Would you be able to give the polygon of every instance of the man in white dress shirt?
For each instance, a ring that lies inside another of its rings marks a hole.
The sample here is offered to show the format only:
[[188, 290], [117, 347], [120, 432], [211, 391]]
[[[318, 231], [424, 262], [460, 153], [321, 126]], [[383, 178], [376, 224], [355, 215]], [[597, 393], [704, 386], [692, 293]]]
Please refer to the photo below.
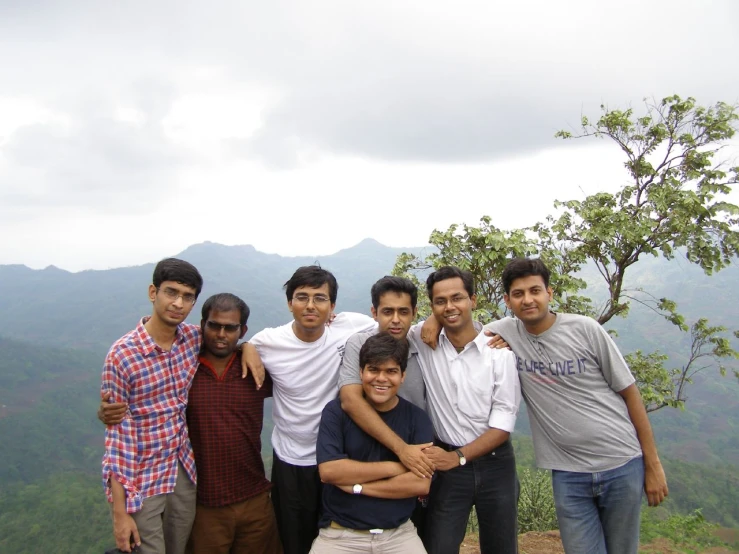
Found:
[[442, 267], [427, 278], [427, 288], [434, 315], [442, 327], [436, 351], [421, 342], [421, 324], [412, 327], [409, 337], [416, 345], [427, 389], [427, 407], [436, 435], [436, 445], [424, 451], [436, 466], [437, 476], [432, 485], [429, 510], [424, 543], [430, 554], [457, 553], [464, 537], [471, 508], [475, 506], [478, 519], [481, 554], [513, 554], [517, 553], [517, 515], [518, 483], [513, 449], [508, 437], [514, 428], [521, 395], [514, 354], [508, 350], [487, 348], [488, 338], [480, 333], [481, 327], [473, 321], [472, 312], [476, 304], [473, 275], [456, 267]]

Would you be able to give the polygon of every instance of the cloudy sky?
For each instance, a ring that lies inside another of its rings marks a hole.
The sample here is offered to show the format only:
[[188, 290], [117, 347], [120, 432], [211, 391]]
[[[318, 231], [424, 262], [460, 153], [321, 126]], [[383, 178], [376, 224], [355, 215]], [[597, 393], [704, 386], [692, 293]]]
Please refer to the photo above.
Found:
[[562, 142], [552, 138], [557, 129], [574, 129], [582, 114], [596, 116], [602, 103], [614, 108], [641, 107], [643, 97], [694, 96], [702, 104], [739, 101], [739, 75], [734, 64], [739, 47], [739, 4], [733, 0], [547, 1], [349, 1], [345, 0], [195, 1], [0, 0], [0, 264], [19, 263], [38, 268], [53, 264], [68, 270], [117, 267], [154, 261], [202, 241], [253, 245], [259, 250], [287, 255], [326, 255], [370, 237], [390, 246], [425, 245], [431, 231], [490, 215], [498, 228], [528, 226], [553, 211], [552, 203], [618, 187], [625, 179], [618, 150], [601, 140]]

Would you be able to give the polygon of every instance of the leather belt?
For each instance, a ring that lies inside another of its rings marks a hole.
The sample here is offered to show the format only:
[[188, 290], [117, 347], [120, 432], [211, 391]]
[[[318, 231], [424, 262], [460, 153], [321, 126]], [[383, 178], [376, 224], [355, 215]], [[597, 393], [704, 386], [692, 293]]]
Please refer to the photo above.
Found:
[[440, 440], [436, 439], [434, 442], [435, 446], [437, 446], [449, 452], [452, 452], [462, 447], [458, 446], [451, 445]]
[[334, 529], [345, 530], [353, 531], [353, 532], [365, 534], [370, 534], [374, 535], [378, 534], [382, 534], [384, 530], [382, 529], [377, 529], [361, 530], [348, 528], [334, 521], [331, 521], [329, 526]]
[[[461, 446], [457, 446], [451, 445], [440, 440], [435, 438], [434, 445], [439, 447], [449, 452], [452, 452], [461, 448]], [[489, 454], [494, 455], [498, 451], [503, 448], [510, 447], [510, 440], [506, 440], [505, 442], [501, 444], [493, 451]]]

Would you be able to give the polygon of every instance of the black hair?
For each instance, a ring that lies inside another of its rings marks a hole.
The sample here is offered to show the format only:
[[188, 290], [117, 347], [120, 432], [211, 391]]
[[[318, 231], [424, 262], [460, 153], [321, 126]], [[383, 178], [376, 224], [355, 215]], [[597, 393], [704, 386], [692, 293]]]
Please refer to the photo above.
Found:
[[329, 288], [329, 296], [332, 304], [336, 303], [338, 288], [337, 282], [333, 274], [317, 265], [299, 267], [292, 276], [284, 285], [286, 292], [287, 300], [291, 301], [294, 293], [297, 288], [302, 287], [318, 288], [327, 283]]
[[538, 258], [513, 258], [506, 266], [502, 274], [502, 279], [505, 292], [508, 295], [513, 281], [519, 278], [531, 276], [541, 276], [544, 282], [545, 287], [549, 288], [550, 278], [550, 272], [546, 265]]
[[359, 363], [362, 370], [369, 364], [376, 365], [380, 364], [388, 360], [392, 360], [397, 363], [401, 369], [401, 373], [405, 372], [407, 364], [409, 352], [409, 345], [407, 339], [398, 340], [385, 331], [372, 336], [367, 339], [360, 350], [359, 357]]
[[242, 326], [246, 325], [250, 313], [250, 309], [246, 303], [240, 298], [230, 293], [219, 293], [208, 298], [203, 305], [201, 310], [202, 320], [205, 321], [209, 319], [211, 311], [225, 311], [238, 310], [240, 313], [240, 323]]
[[202, 277], [198, 271], [193, 265], [186, 261], [174, 258], [167, 258], [158, 262], [154, 269], [152, 281], [153, 285], [158, 289], [163, 282], [168, 281], [173, 281], [192, 288], [196, 290], [196, 297], [200, 294], [203, 285], [203, 281]]
[[405, 293], [410, 296], [412, 309], [416, 309], [417, 303], [418, 289], [410, 280], [405, 278], [392, 276], [385, 276], [377, 281], [371, 288], [371, 298], [373, 307], [377, 310], [379, 306], [381, 296], [388, 292], [393, 292], [401, 294]]
[[426, 283], [429, 300], [433, 300], [433, 286], [438, 282], [453, 278], [458, 278], [462, 279], [466, 291], [470, 297], [475, 296], [475, 288], [474, 277], [472, 273], [454, 266], [444, 266], [435, 271], [428, 276]]

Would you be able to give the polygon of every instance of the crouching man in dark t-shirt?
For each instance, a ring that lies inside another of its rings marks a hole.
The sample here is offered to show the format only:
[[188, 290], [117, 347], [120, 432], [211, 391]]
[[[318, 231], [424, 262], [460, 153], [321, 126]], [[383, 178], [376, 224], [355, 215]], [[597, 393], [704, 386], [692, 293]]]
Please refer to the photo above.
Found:
[[[416, 476], [402, 465], [395, 454], [361, 430], [341, 408], [340, 400], [336, 399], [327, 404], [323, 411], [317, 442], [317, 461], [321, 479], [325, 484], [322, 497], [323, 511], [318, 538], [313, 543], [311, 553], [373, 552], [381, 545], [383, 553], [426, 553], [410, 518], [418, 496], [428, 494], [431, 479]], [[369, 337], [361, 348], [359, 358], [363, 391], [367, 400], [389, 427], [409, 445], [433, 441], [433, 427], [424, 411], [396, 395], [403, 380], [408, 358], [408, 344], [406, 340], [398, 340], [386, 332]]]

